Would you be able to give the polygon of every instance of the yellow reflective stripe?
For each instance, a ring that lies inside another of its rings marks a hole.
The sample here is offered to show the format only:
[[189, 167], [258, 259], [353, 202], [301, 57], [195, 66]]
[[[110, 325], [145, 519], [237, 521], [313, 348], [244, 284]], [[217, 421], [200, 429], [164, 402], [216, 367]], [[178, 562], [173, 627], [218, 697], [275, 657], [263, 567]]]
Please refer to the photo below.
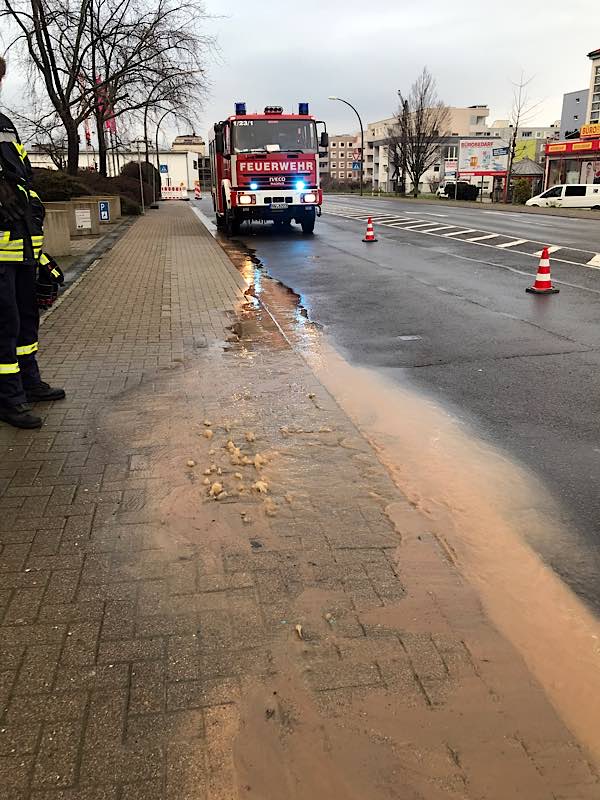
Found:
[[24, 161], [27, 157], [27, 152], [24, 146], [17, 142], [13, 143], [19, 154], [21, 161]]
[[51, 272], [52, 275], [57, 278], [60, 277], [60, 273], [58, 270], [54, 269], [52, 269]]
[[36, 199], [39, 199], [39, 196], [34, 190], [30, 189], [29, 192], [30, 197], [32, 197]]
[[23, 248], [23, 239], [17, 239], [13, 240], [10, 240], [1, 244], [0, 249], [5, 250], [17, 250]]
[[42, 253], [40, 256], [40, 264], [45, 265], [51, 262], [45, 253]]
[[0, 231], [0, 244], [3, 244], [4, 242], [8, 242], [10, 238], [10, 231]]
[[20, 190], [26, 194], [29, 200], [29, 195], [27, 189], [20, 184], [16, 184], [19, 189]]
[[23, 262], [23, 251], [6, 252], [0, 251], [0, 262]]
[[16, 350], [17, 356], [29, 355], [33, 353], [38, 351], [38, 343], [37, 341], [33, 343], [28, 345], [17, 346]]
[[19, 373], [20, 369], [18, 363], [8, 364], [0, 364], [0, 375], [5, 374], [14, 374]]

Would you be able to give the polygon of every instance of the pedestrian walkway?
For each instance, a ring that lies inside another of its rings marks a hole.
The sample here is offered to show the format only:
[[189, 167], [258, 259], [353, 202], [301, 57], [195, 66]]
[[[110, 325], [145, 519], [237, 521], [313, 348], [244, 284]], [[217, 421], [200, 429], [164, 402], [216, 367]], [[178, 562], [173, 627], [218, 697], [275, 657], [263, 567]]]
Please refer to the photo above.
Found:
[[39, 433], [0, 428], [0, 800], [338, 800], [515, 800], [598, 800], [600, 790], [596, 769], [558, 717], [514, 649], [491, 627], [474, 592], [445, 557], [423, 519], [397, 490], [371, 448], [252, 297], [243, 295], [247, 283], [185, 203], [173, 202], [139, 220], [45, 318], [41, 338], [44, 379], [67, 386], [68, 401], [41, 407], [46, 423]]

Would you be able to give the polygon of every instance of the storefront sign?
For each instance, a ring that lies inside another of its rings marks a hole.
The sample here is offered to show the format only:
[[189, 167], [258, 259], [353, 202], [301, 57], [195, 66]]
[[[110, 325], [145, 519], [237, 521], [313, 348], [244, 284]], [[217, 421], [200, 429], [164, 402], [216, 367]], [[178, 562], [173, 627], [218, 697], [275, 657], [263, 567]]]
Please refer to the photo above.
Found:
[[474, 176], [499, 175], [506, 173], [508, 158], [508, 146], [505, 142], [497, 140], [486, 140], [477, 139], [473, 140], [460, 140], [459, 147], [458, 171], [461, 176], [465, 175]]
[[580, 135], [582, 138], [595, 137], [600, 137], [600, 124], [588, 124], [582, 126], [580, 130]]
[[584, 142], [577, 140], [546, 145], [546, 154], [550, 155], [553, 154], [580, 153], [584, 156], [586, 152], [596, 151], [600, 151], [600, 139], [589, 140]]

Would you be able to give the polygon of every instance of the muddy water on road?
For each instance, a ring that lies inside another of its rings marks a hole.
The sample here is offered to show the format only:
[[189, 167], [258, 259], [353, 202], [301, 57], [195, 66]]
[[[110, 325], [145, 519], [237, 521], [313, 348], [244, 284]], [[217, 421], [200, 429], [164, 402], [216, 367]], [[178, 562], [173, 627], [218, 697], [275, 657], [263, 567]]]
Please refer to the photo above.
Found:
[[429, 528], [444, 546], [449, 557], [476, 587], [489, 616], [519, 651], [569, 726], [600, 759], [600, 622], [534, 551], [528, 541], [543, 551], [545, 542], [569, 541], [573, 533], [560, 528], [560, 511], [544, 486], [530, 473], [476, 437], [470, 429], [435, 403], [409, 387], [402, 387], [371, 370], [351, 366], [328, 343], [318, 328], [308, 321], [297, 294], [268, 277], [255, 257], [238, 254], [237, 264], [288, 340], [303, 354], [319, 378], [370, 441], [397, 484], [427, 519]]

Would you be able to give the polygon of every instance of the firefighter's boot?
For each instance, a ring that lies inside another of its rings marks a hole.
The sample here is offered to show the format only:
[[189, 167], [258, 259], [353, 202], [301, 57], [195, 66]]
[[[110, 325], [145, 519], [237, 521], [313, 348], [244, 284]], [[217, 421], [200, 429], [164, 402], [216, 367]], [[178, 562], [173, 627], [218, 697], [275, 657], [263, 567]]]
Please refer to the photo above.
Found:
[[65, 399], [66, 395], [65, 390], [61, 388], [55, 388], [44, 382], [40, 381], [39, 383], [25, 388], [25, 391], [28, 402], [32, 402], [53, 401]]
[[30, 407], [26, 404], [13, 405], [15, 406], [0, 405], [0, 420], [5, 422], [17, 428], [30, 429], [38, 428], [42, 426], [42, 418], [30, 413]]

